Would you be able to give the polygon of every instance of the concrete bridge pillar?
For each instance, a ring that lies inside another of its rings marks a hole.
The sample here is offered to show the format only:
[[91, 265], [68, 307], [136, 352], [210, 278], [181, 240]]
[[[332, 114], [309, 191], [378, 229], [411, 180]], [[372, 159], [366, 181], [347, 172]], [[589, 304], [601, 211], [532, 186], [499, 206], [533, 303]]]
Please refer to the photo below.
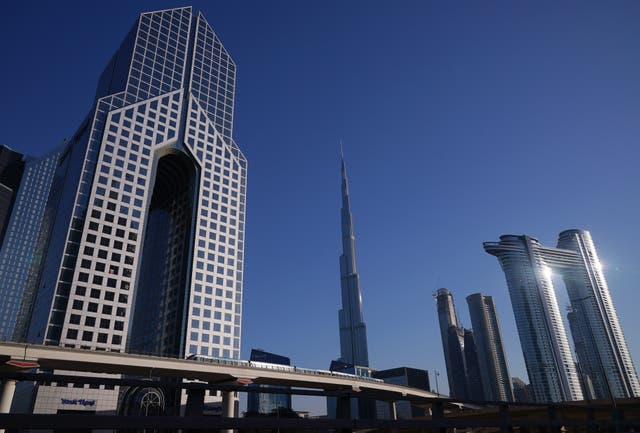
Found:
[[[13, 398], [16, 386], [16, 380], [5, 380], [2, 385], [2, 390], [0, 396], [0, 413], [9, 413], [11, 408]], [[0, 429], [0, 433], [4, 433], [5, 431], [4, 429]]]
[[[342, 394], [344, 395], [338, 395], [337, 400], [336, 415], [336, 419], [345, 419], [350, 420], [352, 416], [351, 411], [351, 399], [349, 395]], [[340, 429], [340, 433], [351, 433], [353, 429], [349, 428]]]
[[[235, 402], [236, 400], [233, 391], [222, 391], [222, 417], [231, 418], [235, 417]], [[232, 433], [235, 431], [232, 429], [225, 429], [220, 431], [222, 433]]]
[[499, 414], [501, 422], [500, 429], [500, 433], [513, 433], [513, 427], [511, 423], [510, 409], [508, 404], [501, 404], [499, 408]]
[[390, 417], [391, 420], [397, 420], [397, 412], [396, 401], [389, 401], [389, 405]]
[[339, 419], [351, 419], [351, 399], [349, 395], [341, 395], [337, 397], [336, 418]]
[[0, 397], [0, 413], [9, 413], [11, 406], [16, 386], [16, 380], [4, 380]]
[[204, 389], [187, 389], [187, 400], [185, 410], [185, 416], [202, 416], [204, 409], [204, 402], [206, 390]]
[[[433, 401], [431, 408], [431, 417], [432, 421], [441, 421], [445, 419], [444, 412], [444, 405], [442, 401]], [[446, 433], [447, 429], [444, 427], [435, 428], [431, 429], [432, 433]]]
[[[390, 419], [394, 421], [398, 420], [397, 419], [397, 410], [396, 401], [388, 401], [389, 405]], [[398, 431], [397, 427], [393, 426], [395, 427], [391, 427], [391, 433], [397, 433]]]

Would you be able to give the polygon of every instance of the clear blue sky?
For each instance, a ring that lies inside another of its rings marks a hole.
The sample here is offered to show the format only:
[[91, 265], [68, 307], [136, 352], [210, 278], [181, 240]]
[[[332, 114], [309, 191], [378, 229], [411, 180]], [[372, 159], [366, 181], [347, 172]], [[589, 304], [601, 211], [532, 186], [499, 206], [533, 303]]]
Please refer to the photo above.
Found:
[[[381, 369], [404, 365], [440, 371], [440, 391], [446, 391], [446, 376], [432, 292], [440, 286], [453, 290], [463, 324], [470, 326], [464, 297], [479, 290], [495, 297], [512, 374], [527, 379], [505, 281], [496, 259], [483, 252], [482, 243], [505, 233], [529, 234], [552, 246], [561, 230], [575, 227], [591, 229], [636, 366], [640, 360], [640, 317], [637, 313], [640, 284], [639, 178], [640, 146], [640, 2], [519, 2], [333, 1], [196, 1], [192, 5], [203, 12], [237, 63], [238, 73], [234, 136], [249, 160], [246, 260], [242, 355], [246, 359], [252, 346], [290, 356], [298, 366], [325, 368], [340, 353], [338, 336], [340, 227], [339, 139], [343, 140], [350, 178], [364, 306], [372, 365]], [[0, 143], [38, 156], [72, 134], [90, 108], [99, 74], [140, 12], [185, 5], [174, 1], [12, 2], [5, 4], [0, 19]]]

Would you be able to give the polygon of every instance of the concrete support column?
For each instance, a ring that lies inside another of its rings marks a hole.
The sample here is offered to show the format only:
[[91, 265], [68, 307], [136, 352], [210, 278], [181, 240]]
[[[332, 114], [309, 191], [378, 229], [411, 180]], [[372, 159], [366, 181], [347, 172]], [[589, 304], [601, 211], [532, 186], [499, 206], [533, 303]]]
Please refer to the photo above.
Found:
[[390, 417], [391, 420], [397, 420], [397, 412], [396, 401], [389, 401], [389, 405]]
[[[0, 413], [9, 413], [11, 408], [13, 398], [16, 386], [16, 380], [5, 380], [2, 385], [2, 389], [0, 397]], [[4, 433], [6, 429], [0, 429], [0, 433]]]
[[500, 427], [500, 433], [513, 433], [513, 428], [509, 411], [509, 404], [501, 404], [499, 408], [500, 422], [501, 420]]
[[351, 398], [347, 395], [341, 395], [337, 397], [336, 418], [339, 419], [351, 419]]
[[234, 402], [235, 400], [233, 391], [222, 391], [222, 417], [230, 418], [234, 418]]
[[187, 389], [187, 400], [185, 410], [185, 416], [202, 416], [204, 409], [204, 401], [206, 390], [202, 389]]
[[[389, 401], [389, 406], [390, 418], [393, 422], [397, 420], [397, 412], [396, 401]], [[391, 433], [397, 433], [398, 431], [397, 427], [395, 425], [391, 427]]]
[[[351, 419], [352, 414], [351, 413], [351, 399], [349, 395], [341, 395], [337, 396], [336, 419]], [[353, 429], [349, 428], [340, 429], [340, 433], [351, 433]]]
[[614, 424], [614, 430], [616, 433], [622, 431], [628, 431], [628, 430], [624, 428], [624, 424], [625, 416], [624, 411], [618, 407], [614, 407], [612, 411], [612, 421]]
[[[433, 421], [439, 421], [444, 420], [444, 404], [440, 401], [436, 401], [432, 403], [431, 410], [431, 417]], [[446, 427], [442, 427], [438, 428], [433, 428], [431, 433], [446, 433], [447, 430]]]
[[16, 380], [4, 380], [0, 397], [0, 413], [9, 413], [11, 406], [16, 386]]
[[587, 413], [587, 418], [588, 422], [587, 433], [597, 433], [598, 431], [598, 426], [595, 414], [595, 410], [592, 406], [588, 406], [586, 409]]
[[[554, 422], [558, 420], [557, 411], [558, 410], [556, 406], [548, 406], [548, 419], [552, 422]], [[560, 433], [562, 428], [558, 425], [551, 425], [549, 431], [552, 433]]]
[[[232, 418], [236, 416], [234, 416], [235, 408], [235, 402], [236, 400], [233, 391], [222, 391], [222, 417], [227, 418]], [[235, 431], [232, 429], [224, 429], [219, 431], [222, 433], [232, 433]]]

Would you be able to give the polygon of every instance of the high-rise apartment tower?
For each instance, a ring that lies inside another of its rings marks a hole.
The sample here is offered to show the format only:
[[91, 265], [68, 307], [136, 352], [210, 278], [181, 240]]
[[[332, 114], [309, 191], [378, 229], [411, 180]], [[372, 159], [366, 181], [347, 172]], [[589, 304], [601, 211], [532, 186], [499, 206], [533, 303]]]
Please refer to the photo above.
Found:
[[477, 346], [474, 335], [474, 331], [464, 328], [459, 324], [452, 294], [447, 288], [441, 288], [435, 294], [442, 342], [448, 378], [450, 397], [460, 399], [466, 399], [485, 400], [478, 357]]
[[497, 257], [505, 274], [527, 370], [535, 398], [537, 402], [558, 402], [584, 399], [580, 382], [551, 279], [551, 271], [548, 258], [555, 255], [554, 249], [545, 248], [535, 239], [528, 236], [502, 235], [499, 242], [484, 242], [485, 251]]
[[[582, 380], [598, 399], [640, 397], [640, 385], [610, 294], [594, 244], [589, 231], [572, 229], [560, 233], [557, 248], [542, 247], [535, 239], [525, 236], [503, 235], [499, 243], [484, 243], [485, 251], [498, 257], [505, 272], [531, 382], [537, 401], [567, 399], [579, 399], [577, 394], [570, 392], [579, 382], [569, 351], [565, 333], [550, 276], [552, 270], [562, 276], [569, 296], [571, 310], [568, 317], [582, 374], [586, 376]], [[561, 382], [553, 379], [553, 369], [560, 373]], [[569, 389], [556, 387], [553, 383], [562, 384], [566, 383], [570, 385]]]
[[559, 236], [557, 248], [576, 252], [571, 261], [566, 261], [560, 269], [569, 297], [573, 316], [570, 322], [576, 350], [581, 369], [591, 380], [596, 398], [604, 399], [613, 397], [617, 398], [640, 397], [640, 383], [624, 337], [595, 246], [588, 230], [572, 230], [562, 231]]
[[510, 377], [494, 302], [492, 297], [477, 293], [467, 297], [468, 304], [480, 369], [480, 375], [485, 399], [495, 401], [513, 401], [513, 395]]

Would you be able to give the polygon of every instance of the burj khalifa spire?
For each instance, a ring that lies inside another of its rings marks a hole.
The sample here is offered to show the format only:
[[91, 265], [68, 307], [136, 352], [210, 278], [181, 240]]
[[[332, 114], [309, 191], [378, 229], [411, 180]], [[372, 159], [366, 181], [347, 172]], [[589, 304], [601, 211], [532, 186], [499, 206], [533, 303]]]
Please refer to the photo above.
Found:
[[343, 252], [340, 258], [340, 265], [342, 308], [339, 313], [341, 360], [346, 363], [361, 366], [369, 366], [366, 330], [366, 326], [363, 319], [361, 289], [357, 270], [355, 248], [355, 239], [353, 225], [353, 218], [351, 213], [348, 183], [344, 158], [341, 150], [342, 198], [341, 223]]

